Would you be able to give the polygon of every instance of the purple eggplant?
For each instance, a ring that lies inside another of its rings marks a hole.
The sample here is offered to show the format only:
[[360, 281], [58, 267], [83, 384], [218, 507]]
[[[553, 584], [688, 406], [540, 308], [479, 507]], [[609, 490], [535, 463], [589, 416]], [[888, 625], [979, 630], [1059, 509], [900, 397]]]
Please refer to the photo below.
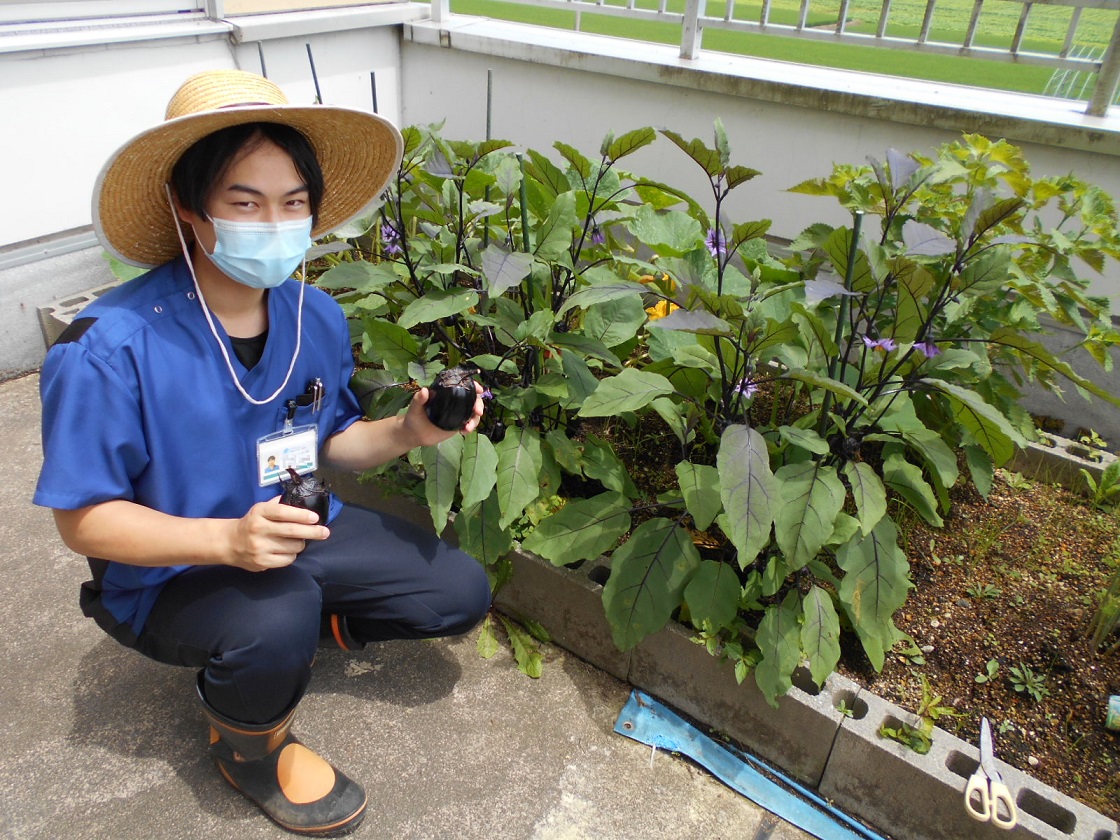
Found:
[[478, 372], [478, 368], [460, 366], [444, 370], [438, 374], [429, 388], [429, 399], [425, 406], [428, 418], [436, 426], [447, 431], [459, 430], [472, 416], [477, 395], [473, 375]]
[[289, 480], [281, 479], [281, 483], [284, 488], [280, 503], [313, 511], [318, 515], [318, 524], [326, 524], [329, 515], [330, 499], [329, 485], [312, 475], [302, 476], [294, 469], [289, 467], [288, 471], [291, 476]]

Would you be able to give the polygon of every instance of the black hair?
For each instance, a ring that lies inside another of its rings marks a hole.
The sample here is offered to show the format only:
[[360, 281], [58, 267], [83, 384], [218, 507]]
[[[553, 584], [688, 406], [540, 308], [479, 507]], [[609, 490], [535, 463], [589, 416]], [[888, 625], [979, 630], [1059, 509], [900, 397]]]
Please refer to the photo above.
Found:
[[308, 198], [313, 220], [317, 220], [325, 188], [322, 171], [313, 147], [305, 135], [296, 129], [279, 123], [254, 122], [227, 127], [204, 137], [186, 150], [173, 167], [170, 180], [172, 189], [182, 208], [192, 212], [204, 219], [210, 219], [205, 206], [213, 190], [228, 169], [241, 155], [252, 151], [262, 143], [268, 141], [273, 143], [288, 154], [308, 190]]

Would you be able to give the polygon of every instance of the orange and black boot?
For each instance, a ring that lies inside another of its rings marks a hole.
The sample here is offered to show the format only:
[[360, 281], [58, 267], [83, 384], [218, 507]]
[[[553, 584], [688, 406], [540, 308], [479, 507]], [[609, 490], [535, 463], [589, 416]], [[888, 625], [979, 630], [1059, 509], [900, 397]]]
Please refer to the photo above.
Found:
[[320, 641], [333, 641], [344, 651], [359, 651], [365, 648], [366, 643], [355, 639], [351, 634], [346, 616], [335, 613], [322, 615], [320, 626]]
[[200, 674], [198, 692], [210, 730], [210, 752], [222, 776], [235, 788], [256, 804], [277, 824], [293, 833], [325, 837], [345, 834], [358, 827], [365, 813], [367, 798], [361, 787], [303, 744], [290, 733], [295, 707], [277, 721], [260, 725], [244, 724], [226, 717], [209, 706], [202, 694]]

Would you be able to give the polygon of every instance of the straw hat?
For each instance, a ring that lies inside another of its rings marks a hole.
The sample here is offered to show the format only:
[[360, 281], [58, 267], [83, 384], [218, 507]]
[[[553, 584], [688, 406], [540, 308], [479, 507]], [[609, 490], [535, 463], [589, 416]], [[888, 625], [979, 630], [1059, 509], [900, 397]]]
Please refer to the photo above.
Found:
[[313, 146], [324, 175], [325, 191], [313, 237], [330, 232], [354, 218], [382, 192], [399, 164], [403, 148], [402, 136], [392, 124], [377, 115], [341, 107], [320, 105], [292, 106], [277, 85], [257, 74], [227, 69], [202, 72], [187, 79], [168, 103], [165, 122], [132, 138], [112, 155], [101, 170], [94, 188], [92, 211], [94, 228], [104, 248], [128, 264], [149, 268], [168, 262], [181, 252], [165, 187], [175, 163], [192, 144], [219, 129], [250, 122], [272, 122], [288, 125], [302, 132]]

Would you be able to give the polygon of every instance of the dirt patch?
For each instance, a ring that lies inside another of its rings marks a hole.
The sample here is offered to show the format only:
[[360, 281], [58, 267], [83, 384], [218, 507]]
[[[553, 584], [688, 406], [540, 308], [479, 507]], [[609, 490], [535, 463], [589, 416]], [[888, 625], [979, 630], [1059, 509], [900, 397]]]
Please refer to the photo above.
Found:
[[1111, 818], [1120, 820], [1120, 735], [1104, 728], [1109, 695], [1120, 694], [1120, 651], [1107, 651], [1117, 641], [1114, 633], [1100, 651], [1093, 650], [1088, 639], [1091, 621], [1120, 556], [1120, 522], [1114, 512], [1099, 511], [1068, 490], [1001, 473], [987, 502], [970, 488], [958, 488], [943, 530], [932, 530], [915, 518], [903, 524], [914, 587], [895, 624], [914, 639], [913, 649], [896, 648], [878, 675], [858, 653], [858, 643], [847, 644], [840, 670], [884, 699], [915, 712], [935, 694], [944, 710], [936, 725], [976, 745], [982, 716], [991, 720], [998, 758]]

